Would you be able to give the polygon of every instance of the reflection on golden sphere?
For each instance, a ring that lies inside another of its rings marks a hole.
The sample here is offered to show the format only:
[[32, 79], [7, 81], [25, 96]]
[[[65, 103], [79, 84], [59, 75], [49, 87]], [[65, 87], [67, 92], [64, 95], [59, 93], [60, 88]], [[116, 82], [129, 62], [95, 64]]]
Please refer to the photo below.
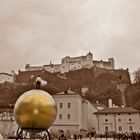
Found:
[[15, 105], [14, 111], [14, 115], [15, 119], [19, 126], [20, 127], [23, 129], [43, 129], [41, 130], [47, 129], [52, 125], [55, 120], [57, 111], [55, 102], [52, 96], [46, 92], [42, 90], [36, 89], [25, 92], [23, 95], [20, 96]]

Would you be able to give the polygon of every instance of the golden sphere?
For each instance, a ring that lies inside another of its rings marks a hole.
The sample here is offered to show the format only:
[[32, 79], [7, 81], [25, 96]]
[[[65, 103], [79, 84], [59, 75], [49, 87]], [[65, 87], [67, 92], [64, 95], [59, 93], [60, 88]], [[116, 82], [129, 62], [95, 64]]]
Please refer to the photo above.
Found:
[[42, 130], [47, 129], [52, 125], [56, 118], [57, 111], [55, 102], [52, 96], [46, 92], [42, 90], [36, 89], [34, 89], [26, 92], [18, 98], [18, 99], [15, 104], [14, 111], [14, 116], [16, 121], [20, 128], [25, 129], [29, 129]]

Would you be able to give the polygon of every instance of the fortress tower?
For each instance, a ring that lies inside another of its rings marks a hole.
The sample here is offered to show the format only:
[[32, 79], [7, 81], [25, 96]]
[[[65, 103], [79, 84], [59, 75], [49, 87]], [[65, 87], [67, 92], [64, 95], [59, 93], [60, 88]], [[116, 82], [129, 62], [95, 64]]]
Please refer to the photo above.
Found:
[[67, 56], [61, 60], [61, 73], [72, 71], [77, 70], [83, 68], [92, 68], [93, 66], [93, 55], [90, 51], [87, 55], [78, 57], [73, 57]]
[[112, 68], [113, 70], [115, 67], [114, 59], [113, 58], [109, 58], [108, 61], [108, 63], [109, 61]]
[[87, 62], [87, 68], [92, 68], [93, 66], [93, 55], [90, 51], [86, 56], [87, 60], [86, 64]]

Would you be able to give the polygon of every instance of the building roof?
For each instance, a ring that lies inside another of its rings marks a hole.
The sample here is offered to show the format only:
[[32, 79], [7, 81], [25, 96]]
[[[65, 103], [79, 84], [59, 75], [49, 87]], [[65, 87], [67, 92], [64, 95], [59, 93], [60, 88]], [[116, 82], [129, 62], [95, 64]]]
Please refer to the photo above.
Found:
[[0, 108], [0, 113], [6, 112], [10, 112], [13, 113], [13, 109], [7, 108]]
[[58, 95], [78, 95], [76, 93], [70, 90], [66, 90], [58, 93], [55, 94]]
[[5, 73], [0, 73], [0, 75], [4, 75], [13, 76], [11, 74]]
[[94, 114], [117, 114], [120, 113], [118, 114], [127, 113], [139, 113], [139, 111], [131, 107], [124, 107], [120, 108], [120, 107], [115, 108], [111, 107], [113, 108], [105, 108], [101, 110], [100, 110]]

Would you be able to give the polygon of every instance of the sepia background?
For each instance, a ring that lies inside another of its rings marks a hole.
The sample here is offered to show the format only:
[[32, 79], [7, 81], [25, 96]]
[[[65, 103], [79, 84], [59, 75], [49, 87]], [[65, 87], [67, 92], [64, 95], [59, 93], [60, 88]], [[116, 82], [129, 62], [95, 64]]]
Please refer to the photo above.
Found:
[[40, 65], [52, 63], [60, 63], [60, 59], [65, 56], [78, 56], [83, 55], [90, 51], [93, 52], [94, 58], [99, 60], [101, 59], [105, 60], [109, 57], [114, 57], [116, 66], [118, 68], [129, 68], [131, 73], [139, 67], [140, 37], [140, 9], [140, 0], [131, 1], [133, 0], [69, 0], [50, 0], [52, 1], [46, 0], [19, 0], [0, 0], [0, 66], [1, 64], [0, 71], [3, 72], [10, 72], [13, 70], [23, 69], [27, 63], [35, 65]]
[[[64, 136], [70, 140], [75, 139], [93, 140], [102, 138], [107, 140], [108, 136], [110, 140], [123, 138], [130, 139], [140, 139], [140, 67], [139, 58], [140, 46], [140, 0], [48, 0], [0, 0], [0, 139], [17, 138], [18, 127], [26, 130], [36, 130], [42, 131], [48, 129], [55, 140], [64, 140]], [[28, 138], [36, 137], [36, 133], [33, 134], [26, 133], [21, 136]], [[22, 98], [28, 91], [30, 92], [26, 98]], [[45, 104], [50, 102], [54, 99], [53, 104]], [[37, 136], [42, 137], [42, 132]], [[35, 95], [36, 92], [41, 94]], [[27, 102], [31, 97], [31, 101]]]

